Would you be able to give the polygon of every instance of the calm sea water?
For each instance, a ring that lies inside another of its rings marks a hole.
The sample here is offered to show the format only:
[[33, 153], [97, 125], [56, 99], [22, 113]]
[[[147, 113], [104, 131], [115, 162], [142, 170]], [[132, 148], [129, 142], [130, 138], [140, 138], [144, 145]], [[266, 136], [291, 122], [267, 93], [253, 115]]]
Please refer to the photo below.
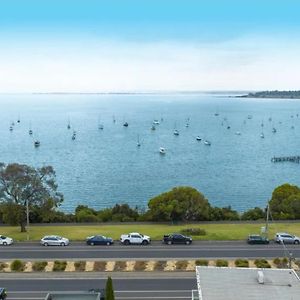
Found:
[[[55, 168], [60, 191], [64, 193], [65, 199], [62, 209], [69, 212], [79, 204], [85, 204], [98, 209], [120, 203], [128, 203], [133, 206], [145, 207], [150, 198], [175, 186], [184, 185], [192, 186], [202, 191], [213, 205], [222, 206], [230, 205], [240, 211], [256, 206], [264, 206], [276, 186], [286, 182], [300, 184], [300, 165], [291, 163], [272, 164], [270, 160], [273, 155], [300, 155], [300, 115], [300, 104], [299, 100], [251, 99], [240, 99], [224, 96], [203, 94], [197, 95], [0, 95], [0, 161], [7, 163], [16, 162], [38, 166], [51, 164]], [[195, 141], [198, 135], [211, 142], [211, 146], [205, 146], [203, 142]], [[154, 118], [160, 121], [155, 131], [150, 130]], [[40, 148], [34, 148], [34, 139], [39, 139], [41, 144]], [[74, 142], [71, 138], [73, 129], [77, 130], [77, 137]], [[167, 152], [164, 156], [159, 153], [159, 147], [164, 147]], [[10, 133], [9, 128], [11, 121], [15, 122], [14, 130]], [[173, 135], [174, 127], [180, 131], [179, 137]], [[260, 138], [262, 121], [265, 138]], [[28, 133], [30, 123], [34, 133], [32, 137]], [[141, 147], [137, 147], [137, 135], [141, 139]], [[123, 127], [124, 120], [130, 124], [128, 128]], [[98, 129], [99, 122], [105, 126], [103, 130]], [[66, 129], [69, 118], [72, 129]], [[277, 128], [277, 133], [272, 133], [272, 126]], [[188, 129], [184, 124], [190, 119]], [[247, 115], [252, 115], [253, 119], [248, 119]], [[238, 130], [242, 135], [235, 135]], [[115, 115], [116, 123], [112, 122]], [[21, 122], [17, 123], [18, 116]]]

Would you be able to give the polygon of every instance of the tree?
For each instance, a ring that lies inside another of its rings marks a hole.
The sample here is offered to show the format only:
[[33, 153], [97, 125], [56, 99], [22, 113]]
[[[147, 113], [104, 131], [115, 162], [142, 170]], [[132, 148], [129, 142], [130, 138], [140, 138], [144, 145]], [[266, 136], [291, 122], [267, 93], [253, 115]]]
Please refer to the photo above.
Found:
[[265, 213], [261, 208], [257, 207], [254, 208], [244, 212], [241, 217], [242, 220], [261, 220], [265, 218]]
[[106, 286], [105, 290], [106, 294], [105, 300], [113, 300], [115, 299], [114, 294], [114, 292], [112, 278], [110, 276], [107, 279]]
[[300, 187], [288, 184], [284, 184], [274, 189], [271, 200], [269, 202], [270, 210], [272, 215], [274, 219], [295, 219], [300, 218]]
[[46, 166], [39, 168], [34, 168], [28, 165], [15, 163], [9, 164], [0, 163], [0, 201], [2, 205], [2, 216], [4, 221], [13, 225], [21, 225], [21, 232], [26, 232], [26, 207], [28, 202], [29, 211], [35, 211], [39, 210], [43, 219], [47, 219], [51, 212], [61, 204], [63, 200], [62, 194], [57, 192], [57, 185], [55, 181], [55, 170], [50, 166]]
[[149, 213], [153, 221], [196, 221], [209, 220], [210, 205], [207, 199], [200, 192], [195, 189], [191, 187], [175, 187], [170, 191], [157, 196], [151, 199], [148, 204], [149, 209]]

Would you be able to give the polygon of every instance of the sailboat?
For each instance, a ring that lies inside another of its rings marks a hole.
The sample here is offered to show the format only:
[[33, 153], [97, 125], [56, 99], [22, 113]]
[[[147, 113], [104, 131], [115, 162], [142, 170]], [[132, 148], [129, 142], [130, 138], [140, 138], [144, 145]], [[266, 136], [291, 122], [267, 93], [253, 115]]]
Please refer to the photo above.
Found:
[[32, 135], [33, 133], [33, 131], [31, 127], [31, 122], [29, 126], [29, 132], [28, 130], [29, 135]]
[[116, 120], [114, 114], [112, 118], [113, 118], [113, 123], [116, 123]]
[[70, 119], [68, 118], [67, 130], [68, 129], [72, 128], [71, 127], [70, 123]]
[[137, 147], [140, 147], [141, 145], [140, 139], [139, 138], [139, 134], [137, 137]]
[[74, 129], [72, 136], [72, 140], [75, 140], [76, 138], [76, 131]]
[[99, 115], [98, 122], [98, 128], [99, 130], [103, 130], [104, 129], [104, 125], [101, 123], [101, 119]]

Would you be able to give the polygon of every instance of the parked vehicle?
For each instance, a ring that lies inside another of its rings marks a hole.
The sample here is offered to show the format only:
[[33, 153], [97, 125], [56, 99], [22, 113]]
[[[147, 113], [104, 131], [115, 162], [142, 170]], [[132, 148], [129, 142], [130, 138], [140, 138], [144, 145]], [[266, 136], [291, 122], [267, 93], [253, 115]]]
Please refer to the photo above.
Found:
[[108, 246], [113, 244], [114, 242], [112, 238], [99, 235], [97, 235], [93, 236], [87, 237], [86, 243], [88, 244], [86, 245], [92, 245], [90, 246], [99, 245], [108, 245]]
[[125, 245], [135, 244], [148, 245], [151, 241], [150, 237], [139, 233], [131, 233], [127, 234], [121, 235], [120, 240], [121, 243]]
[[40, 241], [40, 244], [44, 246], [65, 246], [69, 245], [69, 239], [63, 237], [52, 235], [48, 236], [44, 236]]
[[184, 244], [188, 245], [192, 243], [192, 238], [187, 236], [181, 235], [183, 234], [174, 233], [172, 234], [164, 235], [163, 240], [163, 242], [169, 245], [174, 244]]
[[0, 298], [1, 300], [5, 300], [7, 296], [7, 293], [5, 288], [0, 288]]
[[13, 244], [13, 240], [12, 238], [1, 235], [0, 238], [0, 245], [6, 246], [9, 245]]
[[299, 244], [300, 242], [300, 238], [294, 235], [293, 235], [286, 233], [276, 233], [275, 238], [275, 242], [279, 243], [290, 244]]
[[253, 234], [249, 235], [247, 240], [248, 244], [269, 244], [269, 240], [265, 237], [258, 235]]

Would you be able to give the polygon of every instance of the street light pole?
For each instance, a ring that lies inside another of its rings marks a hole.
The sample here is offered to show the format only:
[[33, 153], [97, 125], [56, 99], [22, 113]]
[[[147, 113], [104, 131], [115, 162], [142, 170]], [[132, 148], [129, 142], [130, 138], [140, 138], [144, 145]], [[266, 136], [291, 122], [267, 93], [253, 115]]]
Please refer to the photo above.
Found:
[[26, 219], [27, 223], [26, 228], [27, 236], [27, 240], [29, 240], [29, 229], [30, 231], [29, 226], [29, 202], [27, 198], [26, 203]]

